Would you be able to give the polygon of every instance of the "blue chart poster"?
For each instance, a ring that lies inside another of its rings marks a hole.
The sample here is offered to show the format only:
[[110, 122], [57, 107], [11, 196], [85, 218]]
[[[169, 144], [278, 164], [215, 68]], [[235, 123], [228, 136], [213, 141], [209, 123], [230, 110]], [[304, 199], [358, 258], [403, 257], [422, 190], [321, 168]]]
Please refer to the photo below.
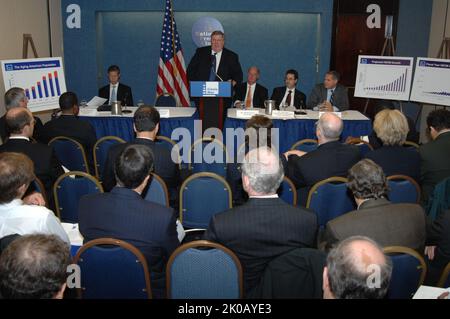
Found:
[[439, 105], [450, 106], [450, 60], [426, 58], [418, 58], [416, 68], [411, 97], [412, 101]]
[[19, 87], [24, 89], [29, 100], [28, 107], [32, 112], [36, 112], [54, 109], [59, 107], [58, 101], [61, 94], [66, 92], [66, 85], [63, 65], [60, 57], [55, 58], [45, 58], [18, 60], [7, 60], [1, 61], [1, 65], [6, 91], [13, 87]]
[[413, 67], [414, 58], [410, 57], [395, 57], [373, 56], [359, 56], [358, 61], [358, 68], [355, 89], [355, 97], [378, 99], [395, 100], [408, 101], [410, 96]]

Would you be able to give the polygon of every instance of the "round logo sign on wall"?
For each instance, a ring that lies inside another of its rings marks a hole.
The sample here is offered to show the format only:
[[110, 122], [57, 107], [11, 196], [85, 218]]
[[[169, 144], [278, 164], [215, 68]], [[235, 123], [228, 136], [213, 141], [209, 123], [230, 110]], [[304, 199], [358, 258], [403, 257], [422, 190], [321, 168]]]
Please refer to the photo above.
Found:
[[192, 38], [197, 47], [202, 47], [211, 45], [210, 40], [211, 33], [214, 31], [220, 31], [224, 32], [222, 24], [216, 19], [212, 17], [202, 17], [196, 22], [194, 24], [192, 28]]

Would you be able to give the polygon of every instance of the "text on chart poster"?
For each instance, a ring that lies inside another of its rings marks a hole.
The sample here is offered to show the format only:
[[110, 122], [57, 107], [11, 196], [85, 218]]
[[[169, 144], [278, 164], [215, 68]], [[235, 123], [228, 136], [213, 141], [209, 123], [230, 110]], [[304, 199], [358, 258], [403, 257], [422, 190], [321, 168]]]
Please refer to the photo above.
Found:
[[359, 56], [358, 61], [358, 66], [356, 83], [355, 88], [355, 97], [369, 98], [374, 99], [398, 100], [405, 101], [409, 100], [410, 95], [413, 67], [413, 57], [394, 57], [372, 56]]
[[450, 60], [423, 58], [418, 58], [416, 68], [411, 97], [412, 101], [432, 104], [450, 106]]
[[37, 59], [13, 60], [1, 61], [2, 72], [6, 91], [13, 87], [23, 88], [29, 100], [28, 104], [28, 108], [33, 112], [55, 109], [59, 107], [59, 98], [61, 94], [66, 92], [66, 84], [63, 66], [61, 58], [39, 58]]

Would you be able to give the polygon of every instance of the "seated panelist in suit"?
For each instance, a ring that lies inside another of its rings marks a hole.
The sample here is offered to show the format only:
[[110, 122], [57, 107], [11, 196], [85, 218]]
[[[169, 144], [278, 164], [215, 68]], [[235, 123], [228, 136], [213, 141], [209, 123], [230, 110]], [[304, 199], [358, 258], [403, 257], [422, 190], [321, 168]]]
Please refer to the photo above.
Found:
[[117, 65], [113, 65], [108, 68], [108, 74], [109, 84], [99, 89], [99, 97], [103, 98], [108, 99], [107, 103], [110, 105], [112, 102], [119, 101], [123, 104], [122, 105], [132, 106], [134, 105], [131, 88], [125, 84], [119, 83], [120, 77], [120, 69]]
[[219, 243], [231, 249], [238, 257], [242, 264], [244, 279], [244, 289], [246, 294], [256, 287], [263, 275], [267, 264], [275, 258], [296, 248], [312, 248], [316, 246], [317, 218], [313, 211], [300, 207], [294, 207], [286, 203], [282, 199], [278, 198], [277, 191], [284, 177], [283, 170], [278, 154], [266, 147], [252, 149], [247, 155], [242, 166], [242, 179], [243, 187], [249, 196], [249, 201], [243, 205], [216, 215], [210, 221], [209, 226], [204, 236], [205, 239]]
[[268, 90], [263, 86], [257, 83], [260, 77], [260, 70], [255, 66], [251, 66], [248, 70], [246, 83], [238, 84], [235, 88], [235, 93], [233, 98], [235, 107], [240, 107], [242, 102], [246, 109], [256, 107], [260, 108], [264, 108], [264, 103], [268, 98]]
[[335, 112], [344, 111], [349, 109], [349, 104], [348, 93], [347, 88], [339, 84], [340, 74], [336, 71], [328, 71], [325, 76], [324, 82], [316, 85], [308, 99], [307, 107], [314, 110], [318, 111], [322, 111]]
[[306, 104], [306, 96], [303, 92], [299, 91], [296, 87], [298, 83], [299, 78], [298, 71], [291, 69], [286, 72], [285, 77], [285, 87], [278, 87], [274, 89], [270, 100], [275, 100], [277, 108], [281, 106], [285, 106], [298, 108], [304, 108]]
[[165, 294], [165, 270], [166, 264], [171, 254], [180, 244], [177, 233], [177, 222], [175, 212], [170, 208], [144, 200], [141, 195], [150, 179], [150, 174], [153, 169], [153, 157], [150, 150], [142, 145], [129, 145], [114, 162], [117, 179], [117, 185], [110, 193], [92, 194], [82, 197], [79, 203], [79, 226], [85, 242], [100, 238], [114, 238], [128, 242], [140, 250], [146, 258], [150, 270], [152, 291], [155, 298], [163, 298]]

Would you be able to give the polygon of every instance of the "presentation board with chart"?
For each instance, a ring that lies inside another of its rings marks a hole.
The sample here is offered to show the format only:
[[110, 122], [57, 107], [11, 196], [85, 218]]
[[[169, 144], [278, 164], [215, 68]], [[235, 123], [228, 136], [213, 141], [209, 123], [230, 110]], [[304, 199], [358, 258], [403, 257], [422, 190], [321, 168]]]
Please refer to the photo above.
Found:
[[55, 109], [59, 107], [58, 101], [61, 94], [66, 92], [66, 85], [63, 65], [60, 57], [55, 58], [44, 58], [20, 60], [7, 60], [1, 61], [1, 65], [6, 91], [13, 87], [19, 87], [24, 89], [29, 100], [28, 104], [28, 108], [33, 112]]
[[450, 106], [450, 60], [426, 58], [418, 58], [416, 65], [416, 69], [411, 96], [411, 101], [433, 104], [440, 105]]
[[355, 97], [375, 99], [397, 100], [404, 101], [409, 100], [410, 94], [413, 69], [413, 64], [414, 58], [410, 57], [395, 57], [373, 56], [358, 56], [358, 66], [356, 83], [355, 88]]

